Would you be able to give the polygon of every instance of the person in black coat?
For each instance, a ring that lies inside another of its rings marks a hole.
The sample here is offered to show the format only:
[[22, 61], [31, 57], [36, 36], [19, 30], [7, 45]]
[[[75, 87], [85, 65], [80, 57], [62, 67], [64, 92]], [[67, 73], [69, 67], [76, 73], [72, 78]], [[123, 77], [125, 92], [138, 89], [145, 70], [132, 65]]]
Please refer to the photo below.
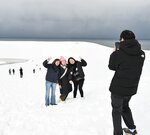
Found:
[[9, 75], [11, 75], [11, 69], [9, 69]]
[[[129, 102], [132, 96], [136, 94], [143, 66], [145, 58], [145, 52], [141, 50], [141, 46], [137, 40], [136, 41], [135, 36], [133, 32], [129, 30], [125, 30], [121, 33], [120, 38], [119, 49], [115, 48], [114, 52], [110, 55], [109, 64], [108, 66], [110, 70], [114, 70], [115, 72], [111, 82], [109, 90], [110, 90], [111, 94], [112, 114], [114, 131], [114, 135], [123, 135], [123, 130], [127, 133], [133, 134], [137, 133], [135, 124], [133, 119], [131, 110], [129, 106]], [[122, 116], [125, 123], [128, 128], [124, 128], [122, 131], [121, 118]]]
[[[46, 69], [47, 67], [46, 80], [46, 88], [45, 101], [45, 105], [48, 106], [51, 104], [52, 105], [57, 105], [56, 102], [55, 96], [56, 86], [58, 82], [59, 73], [59, 69], [60, 61], [59, 59], [55, 59], [52, 63], [49, 64], [49, 62], [51, 58], [49, 58], [43, 62], [43, 65]], [[50, 94], [50, 88], [51, 90], [51, 97]]]
[[76, 98], [77, 94], [77, 90], [79, 86], [79, 89], [81, 97], [84, 97], [84, 93], [82, 88], [84, 83], [85, 78], [84, 80], [85, 75], [82, 67], [87, 66], [87, 63], [84, 59], [80, 58], [80, 61], [75, 60], [73, 57], [70, 57], [68, 60], [68, 67], [71, 72], [73, 79], [74, 86], [73, 97]]
[[19, 70], [20, 74], [20, 78], [24, 77], [23, 76], [23, 68], [21, 66]]
[[60, 97], [59, 102], [64, 101], [65, 101], [68, 95], [72, 90], [72, 83], [73, 85], [71, 78], [72, 80], [72, 77], [70, 71], [67, 66], [66, 60], [65, 58], [61, 56], [60, 61], [61, 62], [60, 67], [59, 75], [59, 79], [58, 83], [59, 81], [60, 91], [60, 95], [61, 93]]
[[13, 75], [15, 74], [15, 69], [12, 69]]

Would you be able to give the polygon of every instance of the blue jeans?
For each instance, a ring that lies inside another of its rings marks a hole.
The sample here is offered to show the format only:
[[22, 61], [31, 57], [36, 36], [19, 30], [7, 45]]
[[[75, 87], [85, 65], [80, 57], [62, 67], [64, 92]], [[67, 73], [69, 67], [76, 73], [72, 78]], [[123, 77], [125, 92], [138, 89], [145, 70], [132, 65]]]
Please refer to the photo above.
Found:
[[[56, 83], [51, 82], [47, 81], [46, 82], [46, 88], [45, 101], [45, 105], [48, 106], [49, 104], [54, 105], [56, 104], [55, 95], [56, 87]], [[50, 91], [51, 89], [51, 93], [50, 95]]]

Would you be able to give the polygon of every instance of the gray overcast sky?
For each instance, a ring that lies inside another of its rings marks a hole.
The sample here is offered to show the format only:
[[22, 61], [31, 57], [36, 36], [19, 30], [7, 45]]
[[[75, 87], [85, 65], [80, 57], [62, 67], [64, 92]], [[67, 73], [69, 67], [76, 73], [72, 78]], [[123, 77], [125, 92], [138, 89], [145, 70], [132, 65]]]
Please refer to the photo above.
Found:
[[46, 38], [118, 38], [121, 31], [125, 29], [129, 29], [134, 31], [138, 38], [150, 39], [150, 1], [148, 0], [0, 0], [0, 37], [29, 37], [33, 38], [37, 37]]

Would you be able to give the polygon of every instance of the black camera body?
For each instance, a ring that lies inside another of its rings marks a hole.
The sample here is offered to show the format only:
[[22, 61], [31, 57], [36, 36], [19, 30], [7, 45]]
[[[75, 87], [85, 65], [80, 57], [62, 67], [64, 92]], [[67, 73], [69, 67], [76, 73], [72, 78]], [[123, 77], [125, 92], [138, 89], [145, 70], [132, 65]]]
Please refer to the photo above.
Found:
[[120, 44], [120, 42], [115, 42], [116, 51], [117, 50], [119, 50]]

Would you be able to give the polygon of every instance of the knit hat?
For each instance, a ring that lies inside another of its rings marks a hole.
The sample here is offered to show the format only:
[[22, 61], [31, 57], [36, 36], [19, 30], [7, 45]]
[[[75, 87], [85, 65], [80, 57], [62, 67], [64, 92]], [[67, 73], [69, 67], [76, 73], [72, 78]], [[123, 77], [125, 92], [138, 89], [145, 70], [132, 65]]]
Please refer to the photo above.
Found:
[[132, 31], [128, 30], [125, 30], [121, 32], [120, 37], [120, 41], [123, 37], [124, 40], [135, 39], [135, 35]]
[[66, 60], [62, 55], [60, 58], [60, 61], [66, 61]]

